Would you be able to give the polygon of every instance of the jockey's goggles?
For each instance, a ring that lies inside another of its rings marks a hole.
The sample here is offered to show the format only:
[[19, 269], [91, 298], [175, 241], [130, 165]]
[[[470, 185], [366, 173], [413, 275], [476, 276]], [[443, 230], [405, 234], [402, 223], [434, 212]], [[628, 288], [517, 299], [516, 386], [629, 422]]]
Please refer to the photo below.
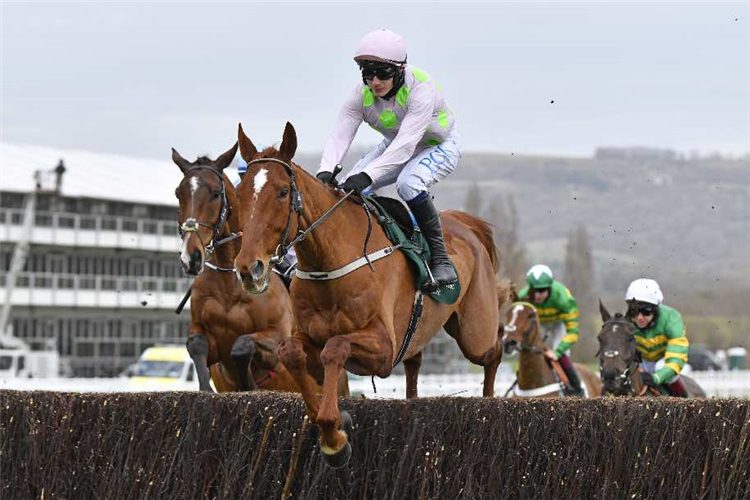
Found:
[[638, 304], [633, 308], [634, 316], [640, 314], [645, 317], [646, 316], [650, 316], [654, 315], [658, 307], [658, 306], [650, 304]]
[[384, 63], [368, 62], [360, 63], [360, 68], [363, 78], [368, 81], [372, 81], [376, 77], [380, 80], [387, 80], [396, 76], [398, 72], [398, 68], [393, 65]]

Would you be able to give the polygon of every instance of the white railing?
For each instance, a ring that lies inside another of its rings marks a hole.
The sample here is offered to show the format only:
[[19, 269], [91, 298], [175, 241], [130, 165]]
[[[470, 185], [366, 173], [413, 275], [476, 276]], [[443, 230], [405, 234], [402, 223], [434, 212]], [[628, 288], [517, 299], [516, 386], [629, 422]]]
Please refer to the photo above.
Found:
[[[163, 251], [177, 251], [179, 247], [176, 221], [145, 219], [121, 216], [93, 215], [58, 212], [36, 212], [30, 243], [67, 246], [126, 248]], [[19, 242], [23, 232], [23, 209], [0, 209], [0, 242]]]
[[[19, 273], [15, 288], [11, 300], [13, 306], [67, 306], [90, 307], [130, 307], [163, 308], [172, 309], [176, 307], [193, 280], [184, 278], [143, 277], [111, 276], [45, 273]], [[0, 273], [0, 304], [6, 300], [6, 292], [5, 285], [6, 273]]]
[[[127, 379], [59, 379], [48, 379], [0, 380], [0, 389], [69, 391], [76, 392], [117, 392], [130, 390]], [[459, 374], [455, 375], [423, 375], [419, 377], [418, 389], [420, 397], [436, 397], [440, 396], [477, 397], [482, 395], [482, 374]], [[696, 379], [711, 397], [750, 397], [750, 370], [722, 372], [692, 372], [691, 376]], [[373, 392], [371, 378], [349, 375], [349, 384], [353, 395], [363, 395], [369, 398], [392, 398], [401, 399], [405, 397], [405, 377], [395, 375], [385, 379], [374, 378], [378, 394]], [[495, 391], [496, 396], [503, 396], [515, 378], [507, 373], [502, 373], [496, 378]]]
[[[449, 375], [420, 375], [418, 381], [418, 392], [420, 397], [459, 396], [477, 397], [482, 395], [483, 383], [483, 375], [472, 373]], [[750, 397], [750, 370], [736, 371], [714, 372], [710, 371], [700, 372], [692, 371], [689, 376], [694, 378], [710, 397]], [[354, 393], [361, 394], [369, 398], [405, 398], [405, 376], [392, 376], [385, 379], [374, 378], [377, 394], [373, 390], [371, 378], [350, 375], [350, 390]], [[506, 372], [497, 374], [495, 385], [495, 396], [503, 396], [511, 386], [516, 377]]]

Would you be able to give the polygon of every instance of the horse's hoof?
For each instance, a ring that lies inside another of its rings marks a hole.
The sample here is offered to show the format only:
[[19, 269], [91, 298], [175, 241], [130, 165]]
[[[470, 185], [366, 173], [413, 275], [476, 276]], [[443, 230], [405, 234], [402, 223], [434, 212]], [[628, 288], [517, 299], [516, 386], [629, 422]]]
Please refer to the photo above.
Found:
[[349, 434], [353, 426], [353, 421], [351, 416], [346, 410], [341, 410], [340, 415], [342, 420], [341, 429], [342, 430]]
[[325, 461], [330, 467], [335, 468], [340, 468], [344, 466], [348, 463], [352, 453], [352, 449], [350, 443], [347, 441], [341, 450], [333, 454], [327, 454], [321, 450], [321, 453]]

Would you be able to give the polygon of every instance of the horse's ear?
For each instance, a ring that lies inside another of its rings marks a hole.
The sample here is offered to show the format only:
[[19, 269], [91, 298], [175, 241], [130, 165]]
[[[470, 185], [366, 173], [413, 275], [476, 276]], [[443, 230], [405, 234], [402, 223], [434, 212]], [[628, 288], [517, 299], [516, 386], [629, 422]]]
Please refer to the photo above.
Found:
[[173, 147], [172, 150], [172, 159], [176, 165], [180, 168], [183, 173], [186, 173], [188, 169], [192, 167], [192, 164], [181, 156]]
[[510, 298], [512, 303], [518, 302], [519, 300], [518, 294], [514, 283], [511, 283], [510, 288]]
[[279, 151], [283, 159], [288, 162], [293, 158], [297, 148], [297, 138], [295, 130], [291, 123], [287, 122], [285, 128], [282, 142]]
[[599, 307], [601, 315], [603, 322], [605, 322], [612, 318], [609, 312], [606, 308], [600, 298], [599, 303]]
[[237, 152], [238, 146], [238, 142], [236, 142], [232, 148], [224, 153], [214, 162], [214, 166], [220, 171], [223, 171], [226, 167], [230, 165], [235, 156]]
[[238, 127], [238, 140], [241, 157], [242, 157], [244, 161], [248, 163], [252, 161], [257, 154], [257, 149], [250, 139], [247, 136], [244, 132], [241, 123], [240, 123]]

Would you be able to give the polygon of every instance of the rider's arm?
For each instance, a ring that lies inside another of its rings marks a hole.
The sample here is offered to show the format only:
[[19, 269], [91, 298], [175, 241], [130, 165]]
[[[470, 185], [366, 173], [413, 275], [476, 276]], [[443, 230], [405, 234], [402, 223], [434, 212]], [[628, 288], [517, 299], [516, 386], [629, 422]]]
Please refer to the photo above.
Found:
[[406, 113], [396, 136], [383, 154], [364, 168], [364, 172], [374, 181], [396, 168], [404, 164], [410, 160], [431, 121], [437, 95], [436, 91], [432, 85], [417, 85], [409, 95]]
[[530, 286], [526, 285], [517, 295], [520, 300], [526, 300], [528, 297]]
[[689, 342], [685, 334], [686, 330], [681, 316], [678, 311], [674, 311], [666, 325], [665, 334], [668, 339], [665, 355], [664, 354], [665, 365], [654, 373], [653, 378], [659, 384], [664, 383], [671, 379], [680, 373], [686, 362], [688, 357]]
[[567, 288], [565, 288], [563, 298], [559, 307], [560, 313], [558, 318], [565, 324], [566, 334], [556, 349], [557, 356], [560, 357], [572, 347], [579, 339], [579, 317], [580, 313], [577, 303], [575, 299]]
[[320, 165], [317, 173], [324, 172], [333, 172], [336, 165], [340, 164], [347, 152], [364, 117], [362, 102], [362, 93], [365, 85], [360, 84], [353, 91], [342, 107], [337, 120], [336, 125], [325, 146]]

